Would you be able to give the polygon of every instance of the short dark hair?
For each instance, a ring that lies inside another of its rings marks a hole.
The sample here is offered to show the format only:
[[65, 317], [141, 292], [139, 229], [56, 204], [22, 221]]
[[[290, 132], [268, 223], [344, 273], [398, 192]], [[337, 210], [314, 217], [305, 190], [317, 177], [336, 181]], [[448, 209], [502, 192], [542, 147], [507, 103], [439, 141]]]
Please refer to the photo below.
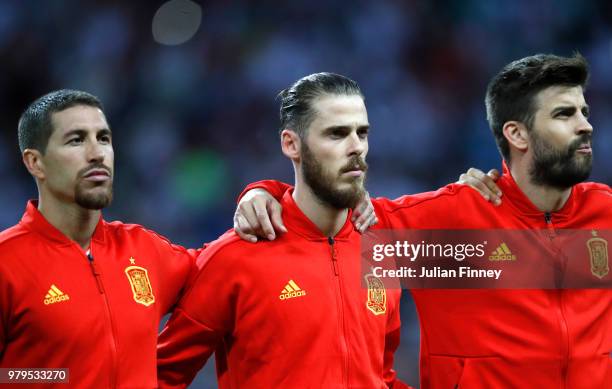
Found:
[[582, 55], [577, 53], [570, 57], [564, 57], [548, 54], [539, 54], [523, 58], [512, 62], [504, 67], [488, 84], [485, 102], [487, 113], [487, 119], [494, 135], [500, 152], [506, 161], [510, 160], [510, 150], [508, 142], [503, 133], [503, 127], [506, 122], [511, 121], [522, 122], [527, 128], [531, 129], [537, 108], [534, 99], [535, 95], [548, 87], [561, 85], [568, 86], [586, 86], [589, 75], [588, 63]]
[[297, 132], [299, 136], [303, 138], [306, 134], [306, 130], [314, 118], [314, 112], [311, 104], [314, 99], [325, 94], [338, 95], [359, 95], [362, 99], [364, 97], [357, 82], [346, 77], [338, 74], [326, 72], [322, 72], [306, 76], [298, 80], [288, 88], [281, 91], [278, 95], [281, 101], [280, 108], [280, 131], [290, 128]]
[[50, 137], [53, 131], [53, 126], [51, 120], [52, 114], [79, 105], [83, 105], [95, 107], [103, 110], [102, 102], [95, 96], [86, 92], [75, 90], [62, 89], [48, 93], [34, 101], [23, 113], [20, 118], [18, 126], [18, 139], [21, 152], [27, 149], [35, 149], [44, 154]]

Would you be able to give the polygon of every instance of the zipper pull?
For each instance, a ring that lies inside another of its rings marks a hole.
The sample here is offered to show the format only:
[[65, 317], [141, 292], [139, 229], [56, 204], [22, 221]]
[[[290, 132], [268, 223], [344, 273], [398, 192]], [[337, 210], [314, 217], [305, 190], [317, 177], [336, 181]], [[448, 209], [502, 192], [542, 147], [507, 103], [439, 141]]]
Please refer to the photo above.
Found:
[[334, 241], [333, 237], [328, 237], [328, 242], [330, 246], [332, 263], [335, 276], [339, 276], [338, 266], [337, 264], [336, 251], [334, 245]]
[[556, 232], [554, 226], [552, 222], [552, 214], [549, 212], [545, 212], [544, 217], [545, 217], [545, 221], [547, 225], [547, 228], [549, 233], [549, 237], [552, 239], [556, 237]]
[[90, 251], [87, 252], [87, 257], [89, 261], [92, 272], [96, 281], [97, 286], [100, 293], [104, 295], [104, 291], [100, 278], [101, 274], [98, 270], [95, 264], [94, 259]]

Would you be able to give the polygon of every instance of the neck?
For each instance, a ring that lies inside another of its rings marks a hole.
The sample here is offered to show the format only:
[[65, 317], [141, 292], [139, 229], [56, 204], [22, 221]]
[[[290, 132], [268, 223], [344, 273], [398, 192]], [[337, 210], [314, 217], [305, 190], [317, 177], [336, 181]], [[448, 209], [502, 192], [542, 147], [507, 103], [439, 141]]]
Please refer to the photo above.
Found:
[[99, 220], [101, 214], [101, 210], [92, 210], [86, 209], [74, 203], [64, 203], [50, 196], [45, 196], [39, 195], [38, 205], [38, 209], [48, 222], [69, 238], [77, 243], [84, 250], [88, 249], [94, 232]]
[[322, 202], [312, 191], [310, 187], [303, 183], [297, 180], [293, 194], [293, 198], [299, 208], [318, 228], [324, 236], [333, 237], [341, 230], [345, 223], [348, 213], [348, 209], [340, 209], [334, 208]]
[[519, 160], [510, 164], [510, 173], [521, 190], [538, 209], [544, 212], [551, 212], [556, 211], [562, 208], [568, 200], [571, 193], [571, 188], [560, 189], [542, 185], [534, 184], [529, 175], [529, 163], [525, 157]]

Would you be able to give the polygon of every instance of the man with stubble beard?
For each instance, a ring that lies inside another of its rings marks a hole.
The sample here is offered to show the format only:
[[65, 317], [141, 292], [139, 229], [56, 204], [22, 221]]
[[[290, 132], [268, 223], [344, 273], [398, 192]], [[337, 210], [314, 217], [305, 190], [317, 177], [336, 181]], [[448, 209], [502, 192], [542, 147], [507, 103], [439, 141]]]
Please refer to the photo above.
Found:
[[[72, 90], [59, 90], [43, 96], [32, 103], [21, 116], [18, 127], [19, 144], [24, 164], [35, 180], [39, 194], [38, 200], [28, 202], [25, 213], [18, 224], [0, 233], [0, 369], [0, 382], [16, 382], [24, 378], [50, 377], [37, 382], [62, 387], [67, 383], [73, 388], [156, 388], [156, 344], [160, 319], [176, 304], [192, 271], [199, 250], [187, 250], [138, 225], [104, 221], [101, 210], [109, 205], [113, 195], [114, 155], [111, 131], [99, 100], [89, 93]], [[35, 368], [23, 377], [15, 372]], [[61, 374], [49, 369], [69, 369]]]

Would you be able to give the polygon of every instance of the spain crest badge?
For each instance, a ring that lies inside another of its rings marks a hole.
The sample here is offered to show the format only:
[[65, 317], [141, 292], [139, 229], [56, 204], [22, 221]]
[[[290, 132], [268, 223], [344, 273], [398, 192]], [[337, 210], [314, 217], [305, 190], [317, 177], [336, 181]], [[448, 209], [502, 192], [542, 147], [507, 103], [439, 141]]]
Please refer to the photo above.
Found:
[[149, 278], [147, 269], [139, 266], [130, 266], [124, 269], [130, 283], [133, 294], [133, 297], [136, 302], [146, 306], [149, 306], [155, 302], [155, 299]]
[[377, 277], [372, 274], [368, 274], [364, 276], [368, 289], [367, 299], [366, 306], [374, 315], [380, 315], [386, 313], [386, 290], [382, 281]]
[[593, 237], [587, 241], [587, 246], [589, 251], [590, 259], [591, 271], [593, 275], [601, 279], [609, 273], [608, 254], [608, 242], [604, 239], [597, 236], [597, 233], [594, 229], [592, 232]]

